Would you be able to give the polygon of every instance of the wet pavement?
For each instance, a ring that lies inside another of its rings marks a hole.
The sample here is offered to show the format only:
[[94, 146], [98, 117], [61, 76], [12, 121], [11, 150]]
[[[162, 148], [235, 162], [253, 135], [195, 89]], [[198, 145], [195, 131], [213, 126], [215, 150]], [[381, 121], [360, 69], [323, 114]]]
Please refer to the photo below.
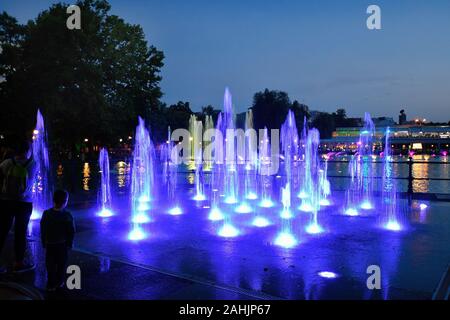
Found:
[[[268, 209], [258, 208], [257, 212], [268, 218], [273, 224], [265, 228], [256, 228], [249, 224], [255, 214], [237, 214], [233, 222], [242, 234], [235, 238], [222, 238], [216, 235], [221, 223], [207, 221], [209, 209], [198, 203], [188, 201], [182, 205], [185, 214], [177, 216], [167, 215], [168, 204], [154, 203], [151, 212], [152, 222], [143, 227], [148, 237], [140, 242], [128, 241], [127, 236], [131, 228], [128, 208], [115, 205], [116, 216], [109, 218], [97, 217], [92, 204], [74, 205], [71, 209], [77, 223], [76, 247], [70, 256], [70, 264], [80, 265], [82, 273], [82, 289], [64, 292], [49, 298], [70, 299], [293, 299], [430, 299], [450, 260], [450, 202], [430, 202], [426, 211], [418, 209], [418, 203], [413, 203], [413, 209], [405, 212], [402, 220], [403, 230], [398, 232], [383, 230], [375, 213], [363, 217], [347, 217], [340, 215], [337, 206], [331, 206], [319, 214], [319, 221], [326, 231], [319, 235], [309, 235], [302, 231], [310, 216], [296, 210], [297, 217], [292, 225], [300, 245], [287, 250], [274, 245], [274, 239], [279, 231], [277, 217], [280, 207]], [[0, 275], [0, 280], [22, 281], [41, 289], [45, 287], [45, 275], [43, 251], [38, 240], [38, 224], [34, 221], [30, 227], [29, 255], [38, 263], [35, 272], [17, 277], [13, 275]], [[369, 290], [366, 285], [367, 276], [366, 270], [369, 265], [377, 265], [381, 267], [382, 290]], [[10, 261], [10, 248], [5, 248], [1, 261]], [[335, 277], [323, 277], [330, 274]]]

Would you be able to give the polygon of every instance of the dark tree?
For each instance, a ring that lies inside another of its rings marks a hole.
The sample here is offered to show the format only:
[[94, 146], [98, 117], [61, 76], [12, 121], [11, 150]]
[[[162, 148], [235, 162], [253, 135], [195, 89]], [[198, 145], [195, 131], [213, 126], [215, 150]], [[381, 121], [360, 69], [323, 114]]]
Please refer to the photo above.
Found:
[[300, 134], [303, 129], [303, 128], [305, 121], [305, 117], [307, 121], [311, 118], [311, 114], [310, 113], [309, 108], [307, 105], [299, 103], [296, 99], [292, 104], [291, 109], [294, 114], [297, 128]]
[[320, 112], [314, 119], [312, 122], [312, 127], [316, 128], [318, 129], [320, 133], [320, 137], [325, 139], [333, 137], [332, 136], [332, 134], [336, 127], [335, 122], [335, 117], [331, 114], [324, 112]]
[[253, 110], [254, 123], [255, 129], [263, 129], [265, 126], [269, 129], [279, 129], [284, 121], [291, 106], [290, 100], [287, 93], [280, 91], [270, 90], [266, 89], [262, 92], [259, 92], [254, 95], [252, 108]]
[[66, 26], [66, 4], [59, 3], [40, 13], [36, 19], [20, 26], [15, 19], [4, 13], [0, 17], [0, 43], [4, 49], [0, 56], [0, 76], [6, 80], [0, 84], [1, 117], [8, 120], [2, 122], [1, 129], [7, 131], [21, 130], [25, 127], [32, 128], [37, 108], [41, 108], [46, 119], [51, 139], [62, 144], [75, 143], [88, 136], [92, 142], [101, 141], [105, 143], [127, 135], [135, 127], [137, 115], [141, 115], [149, 120], [152, 116], [159, 117], [162, 112], [159, 100], [162, 95], [159, 85], [161, 78], [159, 73], [163, 63], [163, 53], [147, 43], [141, 26], [125, 23], [121, 18], [109, 14], [110, 6], [106, 0], [83, 0], [76, 3], [81, 9], [81, 30], [69, 30]]
[[167, 115], [168, 125], [170, 126], [172, 131], [176, 129], [182, 128], [189, 129], [189, 119], [193, 112], [191, 111], [189, 102], [185, 102], [179, 101], [178, 103], [170, 106], [167, 110]]

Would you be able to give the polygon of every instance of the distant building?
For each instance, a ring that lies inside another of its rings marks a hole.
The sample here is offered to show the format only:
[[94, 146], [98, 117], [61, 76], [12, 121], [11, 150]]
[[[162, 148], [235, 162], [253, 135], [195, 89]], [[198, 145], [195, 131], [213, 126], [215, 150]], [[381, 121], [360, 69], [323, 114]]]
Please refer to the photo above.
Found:
[[[434, 154], [447, 154], [450, 149], [450, 126], [446, 125], [442, 126], [426, 126], [405, 124], [407, 125], [399, 125], [389, 126], [390, 130], [390, 140], [391, 146], [395, 153], [407, 154], [409, 152], [414, 152]], [[331, 139], [321, 139], [321, 147], [323, 151], [332, 151], [355, 152], [358, 146], [358, 144], [361, 127], [352, 127], [348, 128], [338, 128], [334, 131]], [[374, 143], [375, 151], [381, 151], [384, 147], [385, 136], [387, 127], [377, 126], [374, 135]]]
[[405, 112], [403, 108], [400, 112], [398, 124], [401, 125], [406, 124], [407, 120], [407, 117]]

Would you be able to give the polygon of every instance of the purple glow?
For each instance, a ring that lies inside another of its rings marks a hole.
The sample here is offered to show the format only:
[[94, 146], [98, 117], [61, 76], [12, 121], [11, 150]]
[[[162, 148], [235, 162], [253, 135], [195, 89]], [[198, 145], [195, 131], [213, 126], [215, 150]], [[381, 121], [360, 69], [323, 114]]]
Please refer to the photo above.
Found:
[[336, 273], [328, 271], [321, 271], [323, 272], [318, 272], [318, 275], [321, 277], [329, 279], [334, 279], [338, 277], [338, 275]]
[[133, 241], [139, 241], [144, 239], [147, 237], [144, 231], [139, 226], [135, 226], [129, 234], [128, 236], [128, 240]]
[[226, 224], [219, 230], [218, 234], [219, 236], [228, 238], [231, 237], [235, 237], [239, 235], [239, 230], [234, 227], [234, 226], [230, 224]]
[[252, 212], [252, 208], [246, 203], [244, 203], [240, 204], [237, 208], [236, 206], [235, 212], [240, 213], [248, 213]]
[[110, 209], [104, 208], [106, 209], [102, 209], [100, 212], [99, 211], [97, 215], [100, 217], [104, 217], [105, 218], [110, 217], [114, 215], [112, 211]]
[[252, 225], [260, 228], [269, 226], [270, 224], [269, 220], [263, 217], [255, 217], [253, 221], [252, 220]]
[[360, 205], [361, 209], [368, 210], [369, 210], [373, 209], [373, 205], [368, 201], [367, 200], [365, 201]]
[[231, 196], [229, 196], [225, 198], [224, 202], [228, 204], [236, 204], [238, 202], [236, 198], [237, 197]]
[[292, 234], [285, 232], [279, 233], [275, 240], [275, 244], [278, 246], [285, 248], [292, 248], [296, 246], [298, 242]]
[[274, 206], [274, 204], [272, 200], [268, 199], [263, 199], [259, 204], [260, 207], [266, 208], [270, 208]]
[[171, 215], [179, 215], [183, 214], [183, 213], [180, 207], [175, 207], [171, 209], [167, 212]]
[[348, 208], [347, 210], [346, 208], [345, 214], [349, 216], [358, 216], [359, 213], [358, 212], [355, 208]]
[[208, 218], [209, 220], [214, 221], [220, 221], [224, 219], [224, 216], [222, 212], [217, 208], [213, 208], [210, 212]]
[[396, 221], [389, 221], [385, 226], [385, 227], [387, 230], [396, 231], [400, 231], [401, 229], [401, 228], [400, 224]]
[[133, 216], [132, 221], [134, 223], [140, 224], [145, 223], [149, 223], [151, 221], [148, 215], [144, 212], [139, 212]]
[[253, 192], [249, 192], [246, 197], [248, 200], [256, 200], [258, 198], [257, 194]]
[[300, 205], [299, 209], [300, 211], [307, 212], [312, 212], [313, 210], [313, 208], [309, 202], [304, 202]]
[[324, 231], [322, 227], [316, 223], [313, 223], [306, 227], [306, 232], [310, 234], [318, 234], [323, 232]]

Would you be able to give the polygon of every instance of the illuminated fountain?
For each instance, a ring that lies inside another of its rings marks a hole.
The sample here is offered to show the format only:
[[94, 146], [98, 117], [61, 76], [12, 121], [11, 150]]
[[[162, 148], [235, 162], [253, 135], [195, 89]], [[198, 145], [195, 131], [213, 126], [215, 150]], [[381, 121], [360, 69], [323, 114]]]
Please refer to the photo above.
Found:
[[34, 182], [32, 188], [33, 211], [31, 216], [31, 220], [40, 219], [42, 212], [50, 207], [51, 203], [51, 195], [52, 191], [49, 179], [50, 165], [47, 144], [47, 134], [45, 128], [43, 117], [39, 109], [37, 112], [37, 117], [36, 126], [33, 132], [33, 141], [32, 146], [33, 158], [35, 163]]
[[172, 205], [167, 212], [171, 215], [181, 215], [183, 212], [179, 204], [179, 200], [177, 196], [176, 191], [178, 172], [176, 162], [178, 159], [178, 152], [170, 138], [170, 133], [171, 131], [169, 126], [168, 131], [168, 137], [166, 143], [162, 145], [161, 149], [160, 158], [161, 163], [162, 167], [163, 176], [167, 192], [167, 198], [168, 202]]
[[193, 160], [195, 168], [195, 188], [196, 192], [192, 200], [201, 201], [207, 200], [203, 189], [203, 169], [202, 146], [202, 141], [203, 127], [202, 122], [196, 119], [195, 115], [192, 115], [190, 121], [190, 131], [191, 135], [190, 139], [192, 143], [192, 152]]
[[110, 217], [114, 214], [111, 209], [111, 203], [110, 180], [110, 166], [108, 153], [105, 148], [101, 148], [99, 155], [99, 165], [101, 177], [100, 182], [100, 188], [98, 196], [98, 200], [100, 208], [100, 211], [98, 212], [98, 216], [103, 217]]
[[144, 223], [151, 222], [148, 213], [153, 194], [152, 194], [154, 183], [154, 171], [153, 167], [154, 149], [149, 132], [145, 126], [144, 120], [139, 116], [139, 122], [136, 128], [132, 167], [131, 192], [132, 218], [132, 229], [129, 235], [129, 240], [140, 240], [146, 237], [141, 225]]
[[311, 234], [321, 233], [323, 230], [318, 221], [318, 212], [320, 208], [320, 192], [321, 188], [319, 176], [320, 168], [318, 149], [320, 138], [319, 131], [314, 128], [309, 130], [306, 141], [305, 152], [305, 190], [309, 197], [302, 199], [302, 204], [299, 209], [311, 213], [311, 220], [309, 224], [306, 228], [306, 231]]
[[245, 144], [246, 149], [245, 178], [245, 183], [244, 190], [245, 198], [249, 200], [255, 200], [258, 198], [257, 191], [257, 167], [258, 163], [257, 142], [258, 141], [256, 132], [253, 127], [253, 115], [252, 110], [246, 111], [245, 126]]
[[397, 193], [395, 184], [393, 183], [392, 174], [392, 151], [390, 143], [390, 130], [388, 126], [385, 133], [385, 147], [383, 152], [384, 162], [383, 170], [382, 199], [382, 213], [381, 217], [382, 221], [382, 225], [387, 229], [393, 231], [400, 231], [402, 228], [401, 222], [399, 218], [402, 210], [397, 197]]
[[346, 205], [343, 213], [350, 216], [356, 216], [360, 215], [359, 208], [365, 210], [373, 209], [373, 174], [372, 163], [373, 141], [375, 130], [373, 122], [369, 114], [365, 113], [365, 123], [363, 128], [360, 133], [360, 137], [357, 143], [358, 147], [357, 152], [352, 158], [349, 164], [349, 173], [351, 177], [351, 182], [346, 194]]
[[375, 132], [375, 127], [369, 113], [365, 113], [364, 122], [364, 127], [360, 134], [360, 138], [358, 142], [358, 171], [357, 171], [359, 183], [359, 189], [361, 200], [360, 205], [361, 209], [368, 210], [373, 208], [372, 198], [373, 188], [372, 156], [373, 150], [373, 140]]
[[[234, 127], [235, 129], [233, 111], [232, 98], [231, 93], [227, 87], [224, 94], [224, 102], [223, 111], [221, 114], [221, 121], [217, 124], [219, 129], [222, 133], [225, 143], [224, 154], [225, 164], [225, 170], [223, 180], [223, 187], [225, 199], [223, 201], [227, 204], [235, 204], [238, 202], [237, 187], [239, 183], [238, 176], [234, 137]], [[234, 237], [239, 235], [239, 230], [233, 225], [232, 220], [231, 213], [227, 212], [224, 216], [222, 227], [219, 229], [218, 234], [223, 237]]]

